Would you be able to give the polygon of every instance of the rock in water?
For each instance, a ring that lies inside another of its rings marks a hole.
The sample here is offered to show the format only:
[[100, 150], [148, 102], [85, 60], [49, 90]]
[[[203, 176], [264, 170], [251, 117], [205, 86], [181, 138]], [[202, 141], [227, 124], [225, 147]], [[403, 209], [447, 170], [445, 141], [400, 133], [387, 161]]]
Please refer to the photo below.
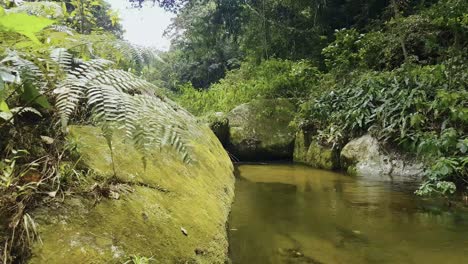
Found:
[[420, 180], [424, 175], [424, 168], [423, 164], [415, 160], [401, 155], [393, 151], [388, 151], [384, 152], [377, 139], [369, 135], [366, 135], [348, 142], [341, 152], [340, 157], [343, 168], [347, 170], [349, 174], [368, 177], [381, 177], [384, 179], [390, 179], [416, 181]]
[[292, 159], [294, 138], [294, 129], [289, 126], [290, 122], [294, 119], [295, 111], [295, 107], [288, 99], [262, 99], [243, 104], [238, 106], [228, 113], [230, 138], [230, 143], [227, 149], [238, 159], [242, 161], [274, 160], [287, 159]]
[[311, 167], [323, 169], [332, 170], [340, 168], [340, 164], [339, 151], [336, 149], [334, 149], [330, 146], [325, 146], [320, 144], [315, 140], [312, 139], [310, 134], [304, 131], [299, 131], [296, 135], [294, 149], [294, 162], [301, 163], [311, 166]]

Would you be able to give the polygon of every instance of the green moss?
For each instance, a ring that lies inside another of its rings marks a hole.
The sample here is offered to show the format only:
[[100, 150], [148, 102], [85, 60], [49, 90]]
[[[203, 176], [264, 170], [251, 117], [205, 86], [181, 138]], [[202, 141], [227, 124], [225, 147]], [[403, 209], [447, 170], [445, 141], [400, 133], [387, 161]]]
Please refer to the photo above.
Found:
[[352, 166], [348, 166], [346, 170], [348, 175], [355, 176], [357, 176], [358, 175], [357, 170], [355, 166], [351, 165]]
[[300, 132], [296, 133], [295, 142], [294, 146], [293, 159], [295, 162], [302, 163], [306, 163], [307, 158], [306, 158], [308, 147], [309, 146], [306, 141], [306, 139], [307, 135], [302, 131], [298, 131]]
[[[57, 209], [42, 208], [34, 214], [39, 223], [43, 245], [36, 244], [33, 248], [33, 257], [30, 263], [63, 263], [64, 258], [69, 263], [120, 263], [131, 255], [154, 257], [158, 263], [224, 263], [227, 257], [227, 243], [225, 225], [233, 196], [233, 184], [232, 165], [221, 145], [206, 126], [193, 132], [193, 139], [190, 143], [193, 157], [198, 161], [189, 165], [182, 162], [176, 153], [168, 150], [162, 152], [154, 151], [148, 161], [146, 168], [143, 166], [141, 154], [130, 144], [125, 143], [117, 134], [114, 140], [115, 165], [118, 179], [129, 183], [135, 189], [133, 193], [123, 194], [119, 200], [104, 199], [95, 206], [94, 201], [80, 197], [66, 200], [66, 204]], [[109, 150], [99, 129], [90, 127], [72, 127], [71, 131], [85, 164], [95, 171], [105, 179], [113, 175], [112, 165]], [[195, 249], [200, 249], [206, 254], [196, 255]], [[188, 237], [181, 232], [181, 227], [188, 231]], [[162, 187], [169, 192], [159, 191]]]
[[288, 99], [276, 99], [272, 100], [260, 99], [241, 105], [232, 110], [228, 115], [230, 126], [230, 145], [228, 149], [236, 156], [243, 160], [278, 159], [292, 158], [294, 135], [294, 129], [288, 125], [294, 118], [296, 108]]
[[340, 168], [340, 163], [339, 158], [338, 151], [332, 148], [320, 145], [317, 141], [310, 139], [308, 135], [301, 131], [296, 134], [295, 148], [294, 151], [294, 162], [302, 163], [316, 168], [326, 169], [331, 170]]

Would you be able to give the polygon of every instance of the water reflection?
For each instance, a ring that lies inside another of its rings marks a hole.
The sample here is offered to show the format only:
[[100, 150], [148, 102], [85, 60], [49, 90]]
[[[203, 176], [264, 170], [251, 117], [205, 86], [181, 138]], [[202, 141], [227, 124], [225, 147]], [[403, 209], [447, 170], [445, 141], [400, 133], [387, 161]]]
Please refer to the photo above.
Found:
[[236, 184], [236, 196], [230, 220], [230, 245], [231, 257], [234, 264], [269, 263], [468, 263], [468, 217], [467, 213], [444, 209], [436, 201], [419, 199], [411, 194], [415, 186], [408, 183], [396, 184], [366, 179], [358, 179], [331, 172], [317, 170], [295, 165], [242, 165], [238, 167], [239, 178]]

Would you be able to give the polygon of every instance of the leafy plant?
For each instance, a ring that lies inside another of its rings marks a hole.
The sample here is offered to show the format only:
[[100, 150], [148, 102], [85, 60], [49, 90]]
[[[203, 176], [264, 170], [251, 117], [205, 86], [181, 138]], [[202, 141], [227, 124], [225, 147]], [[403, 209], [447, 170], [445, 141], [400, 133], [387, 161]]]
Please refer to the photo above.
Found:
[[294, 62], [285, 60], [276, 60], [272, 59], [264, 62], [259, 65], [251, 62], [244, 62], [240, 69], [229, 72], [225, 78], [218, 83], [212, 85], [208, 91], [198, 90], [188, 84], [179, 87], [180, 90], [176, 100], [193, 113], [197, 115], [206, 114], [210, 112], [223, 111], [227, 112], [239, 105], [250, 101], [254, 99], [263, 98], [270, 99], [280, 97], [289, 98], [297, 102], [305, 98], [307, 94], [316, 92], [312, 88], [318, 81], [320, 75], [317, 68], [313, 66], [307, 61]]
[[[108, 69], [112, 62], [100, 59], [80, 63], [69, 71], [68, 77], [58, 84], [54, 92], [56, 96], [56, 105], [61, 118], [63, 128], [66, 128], [70, 118], [76, 111], [81, 101], [85, 100], [88, 108], [93, 115], [94, 121], [102, 124], [106, 131], [116, 123], [124, 130], [128, 138], [134, 142], [137, 148], [143, 151], [149, 150], [157, 146], [171, 145], [181, 154], [184, 161], [190, 160], [183, 138], [186, 132], [181, 125], [186, 114], [173, 103], [164, 97], [153, 95], [158, 90], [150, 84], [123, 70]], [[69, 58], [60, 60], [66, 64], [71, 61], [71, 55], [64, 51], [61, 56]], [[112, 136], [107, 131], [105, 135]]]
[[37, 44], [41, 44], [38, 38], [37, 40], [36, 34], [46, 27], [52, 25], [55, 21], [45, 18], [28, 15], [23, 13], [11, 13], [7, 14], [0, 11], [0, 31], [7, 32], [18, 33], [23, 35], [27, 37]]
[[466, 81], [466, 75], [459, 75], [457, 80], [448, 80], [454, 76], [448, 73], [453, 66], [451, 62], [434, 66], [420, 66], [408, 65], [390, 72], [374, 72], [354, 73], [351, 80], [343, 83], [341, 87], [312, 100], [302, 105], [303, 121], [303, 126], [315, 131], [319, 140], [341, 147], [350, 139], [361, 136], [366, 133], [371, 133], [389, 145], [397, 145], [400, 149], [417, 154], [429, 162], [435, 162], [428, 173], [428, 184], [422, 186], [425, 191], [418, 191], [419, 195], [433, 189], [442, 188], [444, 193], [453, 191], [452, 185], [443, 184], [438, 181], [453, 181], [458, 183], [466, 181], [468, 175], [465, 167], [466, 163], [465, 154], [466, 126], [468, 119], [465, 103], [468, 93], [462, 83]]

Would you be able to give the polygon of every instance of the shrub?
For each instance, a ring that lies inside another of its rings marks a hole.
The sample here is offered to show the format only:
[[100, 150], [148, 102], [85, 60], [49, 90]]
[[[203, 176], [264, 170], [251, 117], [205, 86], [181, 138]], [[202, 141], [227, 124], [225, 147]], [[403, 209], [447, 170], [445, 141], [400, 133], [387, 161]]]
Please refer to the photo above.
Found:
[[302, 61], [294, 62], [287, 60], [270, 59], [258, 65], [245, 61], [239, 69], [228, 72], [227, 76], [218, 83], [214, 84], [206, 91], [194, 89], [190, 84], [183, 85], [179, 87], [179, 92], [176, 100], [193, 113], [197, 115], [205, 114], [209, 112], [222, 111], [227, 112], [240, 104], [245, 103], [257, 98], [290, 98], [296, 100], [300, 100], [313, 92], [312, 89], [317, 84], [320, 74], [317, 68], [313, 67], [309, 61]]
[[[437, 186], [439, 180], [456, 181], [465, 180], [468, 176], [466, 169], [466, 152], [468, 113], [466, 102], [468, 95], [466, 88], [467, 74], [451, 74], [455, 69], [461, 72], [467, 72], [466, 65], [457, 65], [455, 58], [442, 64], [430, 66], [406, 65], [393, 71], [379, 72], [368, 71], [359, 74], [355, 73], [350, 81], [345, 83], [342, 87], [321, 96], [302, 105], [303, 124], [315, 130], [320, 139], [341, 147], [349, 139], [370, 132], [385, 142], [399, 146], [403, 150], [417, 153], [426, 160], [435, 161], [435, 165], [430, 169], [428, 181], [432, 182], [432, 187]], [[447, 191], [453, 190], [438, 184]], [[430, 188], [425, 188], [422, 193]]]

